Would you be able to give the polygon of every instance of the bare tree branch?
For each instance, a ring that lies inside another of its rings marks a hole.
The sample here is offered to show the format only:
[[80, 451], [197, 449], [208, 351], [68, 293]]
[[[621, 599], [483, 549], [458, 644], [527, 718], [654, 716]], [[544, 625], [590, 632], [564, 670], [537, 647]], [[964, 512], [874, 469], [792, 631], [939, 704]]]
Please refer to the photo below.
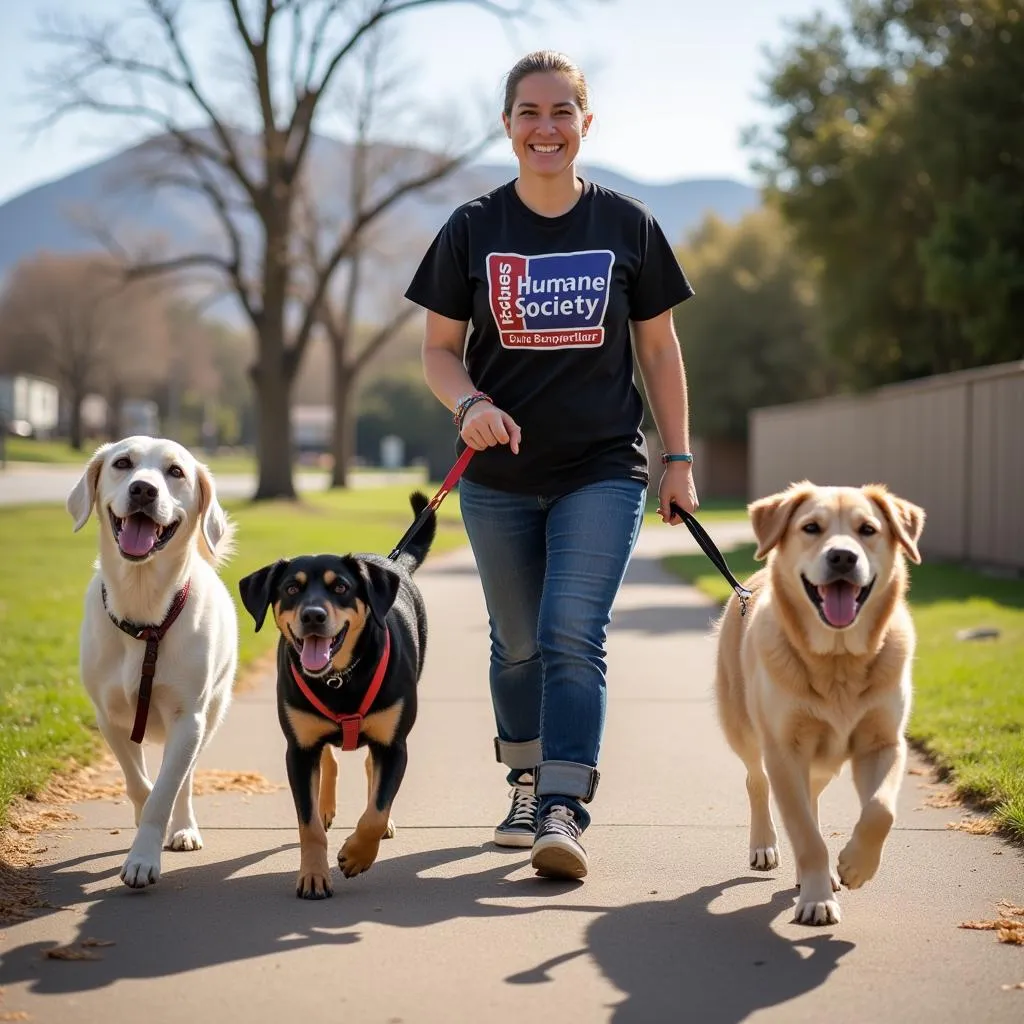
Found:
[[353, 373], [358, 374], [384, 345], [393, 338], [410, 319], [419, 312], [419, 307], [411, 303], [407, 303], [402, 306], [394, 316], [376, 331], [354, 359], [351, 364]]

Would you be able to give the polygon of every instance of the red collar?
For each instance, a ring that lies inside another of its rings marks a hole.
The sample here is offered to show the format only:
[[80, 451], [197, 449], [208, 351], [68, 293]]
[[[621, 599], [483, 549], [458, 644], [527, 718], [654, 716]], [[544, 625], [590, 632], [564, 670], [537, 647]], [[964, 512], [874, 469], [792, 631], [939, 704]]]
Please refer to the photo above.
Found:
[[149, 626], [115, 618], [109, 610], [105, 585], [101, 584], [101, 595], [105, 609], [112, 623], [133, 638], [146, 641], [146, 648], [143, 659], [135, 719], [130, 739], [134, 742], [141, 744], [145, 734], [159, 644], [184, 607], [190, 591], [190, 578], [176, 594], [165, 618], [159, 626]]
[[341, 727], [342, 735], [342, 750], [349, 751], [357, 749], [362, 723], [379, 692], [388, 666], [391, 646], [390, 632], [385, 625], [385, 636], [383, 652], [372, 679], [358, 710], [355, 714], [338, 714], [327, 707], [315, 694], [293, 661], [289, 658], [293, 677], [303, 695], [320, 714], [333, 721]]

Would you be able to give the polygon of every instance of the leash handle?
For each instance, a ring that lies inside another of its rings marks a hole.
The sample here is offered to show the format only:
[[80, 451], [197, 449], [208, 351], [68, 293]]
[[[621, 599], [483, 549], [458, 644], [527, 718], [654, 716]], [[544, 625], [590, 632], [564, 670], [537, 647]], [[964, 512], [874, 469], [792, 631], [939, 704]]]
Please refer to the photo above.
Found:
[[435, 511], [458, 481], [475, 453], [475, 449], [467, 446], [446, 476], [440, 488], [402, 537], [388, 556], [389, 560], [395, 561], [407, 546], [431, 513]]
[[676, 502], [672, 501], [670, 505], [670, 512], [680, 517], [705, 554], [732, 587], [739, 599], [741, 615], [745, 615], [747, 607], [747, 602], [752, 596], [752, 592], [740, 584], [730, 570], [724, 557], [710, 536], [696, 518], [690, 513], [680, 507]]

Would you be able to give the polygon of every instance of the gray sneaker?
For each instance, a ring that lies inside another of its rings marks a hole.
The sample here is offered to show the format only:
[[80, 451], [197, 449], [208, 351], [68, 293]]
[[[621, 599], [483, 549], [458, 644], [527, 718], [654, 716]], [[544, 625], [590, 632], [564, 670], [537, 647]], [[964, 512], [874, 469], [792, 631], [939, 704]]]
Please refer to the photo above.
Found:
[[538, 801], [534, 791], [534, 782], [531, 774], [524, 774], [512, 788], [510, 809], [505, 819], [494, 830], [494, 841], [496, 845], [505, 847], [528, 848], [533, 845], [537, 826], [537, 817]]
[[573, 811], [564, 805], [555, 805], [546, 812], [540, 821], [532, 849], [531, 864], [538, 874], [544, 877], [562, 879], [579, 879], [584, 877], [588, 870], [588, 860], [586, 852], [580, 842], [581, 830]]

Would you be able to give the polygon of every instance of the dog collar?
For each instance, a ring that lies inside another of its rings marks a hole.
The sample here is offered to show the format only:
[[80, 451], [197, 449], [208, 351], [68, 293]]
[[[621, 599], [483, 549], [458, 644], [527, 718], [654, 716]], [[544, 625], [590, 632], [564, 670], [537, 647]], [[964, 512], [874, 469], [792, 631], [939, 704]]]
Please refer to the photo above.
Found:
[[331, 710], [317, 697], [308, 683], [293, 661], [289, 658], [293, 677], [304, 697], [320, 714], [339, 725], [342, 733], [341, 750], [350, 751], [357, 749], [363, 721], [379, 692], [389, 663], [391, 643], [390, 631], [385, 625], [384, 649], [371, 681], [357, 712], [353, 714], [339, 714]]
[[133, 638], [146, 641], [146, 647], [143, 659], [135, 719], [130, 739], [134, 742], [141, 744], [145, 734], [159, 644], [184, 607], [189, 595], [191, 581], [190, 578], [176, 594], [165, 618], [159, 626], [143, 625], [127, 620], [117, 619], [109, 609], [105, 584], [101, 584], [101, 594], [104, 607], [112, 623], [118, 628]]

